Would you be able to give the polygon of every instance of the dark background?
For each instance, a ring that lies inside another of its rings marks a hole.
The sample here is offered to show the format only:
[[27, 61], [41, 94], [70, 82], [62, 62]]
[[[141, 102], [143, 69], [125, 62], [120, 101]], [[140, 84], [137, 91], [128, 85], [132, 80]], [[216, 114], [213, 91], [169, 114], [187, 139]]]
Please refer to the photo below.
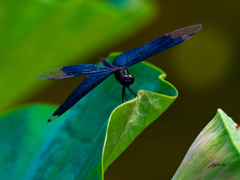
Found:
[[[240, 99], [239, 94], [240, 90], [239, 79], [240, 55], [239, 51], [240, 31], [240, 4], [238, 0], [226, 1], [206, 1], [208, 0], [196, 1], [183, 0], [181, 1], [163, 0], [161, 1], [154, 1], [158, 7], [158, 11], [154, 21], [147, 27], [124, 42], [108, 49], [98, 54], [94, 54], [95, 57], [88, 59], [88, 63], [94, 64], [98, 62], [100, 57], [107, 57], [109, 52], [120, 51], [125, 51], [142, 45], [160, 36], [173, 30], [195, 24], [202, 24], [203, 28], [194, 36], [188, 41], [178, 46], [154, 56], [146, 60], [163, 69], [167, 74], [167, 80], [173, 84], [179, 91], [179, 96], [176, 100], [165, 113], [145, 130], [123, 154], [110, 166], [105, 175], [106, 180], [139, 179], [171, 179], [176, 171], [188, 149], [194, 140], [201, 131], [214, 116], [218, 108], [222, 109], [238, 123], [240, 123], [239, 118]], [[60, 104], [67, 96], [80, 82], [70, 78], [70, 79], [54, 82], [38, 94], [18, 103], [14, 106], [31, 102], [44, 102]]]

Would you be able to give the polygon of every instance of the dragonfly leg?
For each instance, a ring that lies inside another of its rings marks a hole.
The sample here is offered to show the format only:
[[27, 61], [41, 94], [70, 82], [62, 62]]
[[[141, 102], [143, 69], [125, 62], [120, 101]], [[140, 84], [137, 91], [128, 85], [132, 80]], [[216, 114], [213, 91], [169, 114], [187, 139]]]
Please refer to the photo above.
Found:
[[124, 102], [125, 92], [125, 86], [123, 86], [122, 89], [122, 102]]
[[136, 98], [137, 94], [133, 92], [130, 88], [131, 87], [127, 87], [131, 93], [132, 94], [129, 96], [134, 95]]
[[122, 91], [122, 102], [124, 102], [124, 99], [128, 101], [131, 97], [131, 94], [130, 96], [126, 94], [125, 88], [127, 87], [123, 86]]

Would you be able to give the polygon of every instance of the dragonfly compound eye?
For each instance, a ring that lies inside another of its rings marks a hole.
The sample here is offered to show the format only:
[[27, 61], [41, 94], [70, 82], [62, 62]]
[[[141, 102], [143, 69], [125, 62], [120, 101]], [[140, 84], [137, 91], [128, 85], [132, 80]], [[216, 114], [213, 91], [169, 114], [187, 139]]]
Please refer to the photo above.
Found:
[[133, 84], [134, 82], [134, 77], [132, 75], [128, 74], [123, 74], [121, 77], [121, 78], [123, 85], [127, 87]]

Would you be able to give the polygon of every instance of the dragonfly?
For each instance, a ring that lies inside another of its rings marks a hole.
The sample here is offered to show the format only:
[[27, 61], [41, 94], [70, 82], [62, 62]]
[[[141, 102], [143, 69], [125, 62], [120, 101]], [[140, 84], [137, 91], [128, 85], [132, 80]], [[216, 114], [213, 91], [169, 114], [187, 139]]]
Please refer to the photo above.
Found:
[[[66, 66], [50, 70], [42, 73], [37, 76], [40, 79], [45, 79], [50, 80], [67, 78], [84, 75], [88, 75], [56, 110], [49, 119], [48, 122], [52, 121], [56, 119], [63, 114], [68, 110], [98, 85], [111, 75], [114, 74], [116, 79], [122, 86], [122, 101], [130, 99], [132, 95], [137, 96], [131, 89], [132, 88], [128, 87], [134, 83], [134, 77], [130, 73], [127, 68], [140, 62], [158, 53], [168, 49], [177, 45], [189, 39], [202, 28], [202, 24], [199, 24], [175, 30], [162, 36], [155, 39], [144, 45], [137, 48], [132, 49], [122, 53], [114, 59], [113, 63], [108, 62], [106, 59], [102, 58], [101, 59], [103, 65], [81, 64]], [[130, 91], [130, 95], [126, 95], [126, 88]]]

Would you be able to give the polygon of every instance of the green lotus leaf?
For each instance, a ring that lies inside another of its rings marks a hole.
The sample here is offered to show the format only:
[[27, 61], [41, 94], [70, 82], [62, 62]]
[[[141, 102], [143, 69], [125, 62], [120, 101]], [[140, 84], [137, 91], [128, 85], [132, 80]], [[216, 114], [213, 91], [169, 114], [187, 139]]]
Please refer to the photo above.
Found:
[[175, 174], [172, 180], [192, 180], [190, 179], [198, 180], [202, 179], [207, 180], [217, 179], [218, 180], [235, 179], [239, 179], [240, 175], [240, 129], [236, 128], [236, 123], [229, 117], [219, 108], [216, 115], [202, 131], [198, 136], [191, 146], [183, 160], [179, 168]]
[[[2, 135], [3, 139], [3, 146], [13, 151], [5, 150], [2, 154], [3, 159], [1, 164], [0, 175], [4, 172], [8, 172], [4, 179], [31, 179], [38, 180], [42, 179], [46, 180], [59, 179], [74, 179], [94, 180], [103, 179], [104, 172], [114, 161], [133, 141], [143, 130], [163, 113], [171, 104], [177, 96], [177, 90], [169, 83], [164, 80], [166, 76], [162, 70], [148, 63], [140, 63], [129, 68], [129, 70], [135, 78], [135, 82], [131, 87], [134, 92], [138, 92], [138, 96], [135, 98], [122, 104], [121, 99], [122, 86], [118, 83], [113, 75], [104, 81], [94, 89], [62, 117], [48, 124], [47, 120], [53, 112], [53, 107], [32, 106], [18, 110], [5, 116], [5, 119], [1, 119], [0, 123], [5, 123], [9, 124]], [[119, 54], [111, 54], [110, 61], [115, 58]], [[29, 108], [35, 112], [28, 113]], [[16, 170], [15, 166], [16, 162], [19, 162]], [[12, 140], [8, 141], [11, 133]], [[23, 124], [21, 119], [26, 119]], [[7, 166], [3, 161], [8, 161]], [[19, 127], [22, 131], [16, 131]], [[30, 146], [31, 150], [25, 148]], [[26, 145], [22, 145], [22, 140]], [[42, 107], [45, 111], [41, 110]], [[34, 133], [28, 133], [29, 131]]]
[[153, 4], [142, 0], [138, 1], [132, 0], [128, 1], [122, 0], [115, 1], [99, 0], [94, 1], [84, 0], [32, 0], [34, 1], [25, 0], [18, 2], [4, 0], [0, 2], [0, 36], [1, 42], [0, 46], [1, 58], [1, 68], [0, 72], [1, 82], [0, 86], [1, 90], [0, 99], [1, 99], [0, 110], [4, 108], [8, 107], [17, 101], [23, 100], [30, 95], [35, 93], [50, 84], [42, 81], [36, 81], [37, 74], [50, 69], [68, 65], [78, 60], [79, 64], [88, 60], [97, 54], [133, 35], [138, 30], [151, 21], [155, 11]]
[[48, 105], [29, 105], [31, 106], [21, 108], [8, 113], [0, 117], [0, 180], [17, 179], [24, 179], [24, 177], [28, 172], [28, 170], [33, 160], [45, 141], [49, 138], [50, 133], [58, 126], [55, 125], [60, 123], [60, 121], [55, 124], [48, 124], [44, 121], [55, 108]]

